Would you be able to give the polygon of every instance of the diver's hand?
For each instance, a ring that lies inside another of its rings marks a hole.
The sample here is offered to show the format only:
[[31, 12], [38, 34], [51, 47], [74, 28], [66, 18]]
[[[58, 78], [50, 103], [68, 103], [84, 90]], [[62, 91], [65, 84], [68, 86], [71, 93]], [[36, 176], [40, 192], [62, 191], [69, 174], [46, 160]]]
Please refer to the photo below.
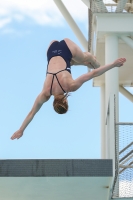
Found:
[[23, 131], [21, 130], [19, 130], [15, 132], [10, 139], [12, 140], [17, 139], [18, 139], [23, 136]]
[[119, 67], [124, 66], [122, 65], [126, 62], [126, 58], [120, 58], [118, 59], [113, 62], [113, 66], [115, 67]]

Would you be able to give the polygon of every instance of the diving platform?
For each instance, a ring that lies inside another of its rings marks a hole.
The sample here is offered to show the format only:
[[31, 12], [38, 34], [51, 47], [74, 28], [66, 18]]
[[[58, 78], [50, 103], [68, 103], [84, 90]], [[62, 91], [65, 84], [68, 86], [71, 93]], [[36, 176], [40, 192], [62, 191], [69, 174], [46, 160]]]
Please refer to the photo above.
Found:
[[111, 159], [61, 159], [32, 159], [16, 160], [13, 159], [9, 160], [0, 160], [0, 200], [32, 200], [40, 200], [44, 199], [51, 200], [82, 200], [80, 199], [89, 200], [107, 200], [109, 196], [110, 192], [111, 185], [113, 180], [113, 165]]

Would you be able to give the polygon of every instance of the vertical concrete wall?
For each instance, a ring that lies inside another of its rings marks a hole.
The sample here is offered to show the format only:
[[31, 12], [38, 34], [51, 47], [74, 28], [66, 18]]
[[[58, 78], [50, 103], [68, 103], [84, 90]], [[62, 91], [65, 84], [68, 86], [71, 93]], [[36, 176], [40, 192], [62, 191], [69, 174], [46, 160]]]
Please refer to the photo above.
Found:
[[[107, 124], [106, 139], [107, 139], [106, 141], [107, 145], [106, 158], [110, 158], [113, 159], [113, 171], [115, 174], [115, 128], [114, 119], [115, 115], [114, 110], [114, 96], [115, 94], [116, 104], [116, 119], [118, 122], [118, 114], [119, 108], [118, 110], [119, 102], [119, 95], [118, 97], [119, 89], [119, 71], [118, 67], [116, 67], [110, 70], [105, 73], [105, 93], [106, 109], [108, 105], [109, 102], [109, 112]], [[105, 37], [105, 63], [107, 64], [111, 63], [118, 58], [118, 39], [117, 35], [113, 34], [107, 34]]]

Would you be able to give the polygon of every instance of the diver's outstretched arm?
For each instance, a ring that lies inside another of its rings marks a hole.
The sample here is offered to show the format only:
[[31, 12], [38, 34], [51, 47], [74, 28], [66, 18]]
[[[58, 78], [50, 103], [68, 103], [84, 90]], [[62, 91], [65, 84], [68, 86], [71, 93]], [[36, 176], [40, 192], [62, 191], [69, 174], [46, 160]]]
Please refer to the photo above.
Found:
[[104, 66], [102, 66], [94, 70], [79, 77], [75, 80], [72, 83], [70, 89], [71, 87], [71, 91], [75, 91], [80, 88], [83, 83], [93, 78], [101, 75], [107, 71], [115, 67], [121, 67], [124, 63], [125, 61], [126, 63], [126, 59], [124, 58], [120, 58], [116, 60], [112, 63]]
[[45, 104], [46, 100], [47, 102], [50, 97], [47, 97], [44, 93], [43, 91], [42, 93], [40, 93], [36, 99], [34, 104], [31, 110], [23, 122], [19, 130], [14, 133], [11, 138], [12, 140], [16, 139], [20, 139], [18, 138], [22, 137], [23, 133], [25, 129], [32, 120], [35, 115], [39, 110], [43, 104], [44, 102]]

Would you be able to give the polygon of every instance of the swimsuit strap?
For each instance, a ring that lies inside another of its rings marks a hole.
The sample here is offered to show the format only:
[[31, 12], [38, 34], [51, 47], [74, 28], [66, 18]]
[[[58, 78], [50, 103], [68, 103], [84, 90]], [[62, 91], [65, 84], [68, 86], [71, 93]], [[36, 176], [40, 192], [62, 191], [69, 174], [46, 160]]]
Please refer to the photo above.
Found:
[[54, 73], [53, 76], [51, 86], [50, 93], [52, 96], [52, 89], [54, 78]]
[[55, 73], [55, 75], [63, 71], [66, 71], [66, 67], [65, 69], [59, 71]]
[[53, 73], [47, 72], [47, 74], [52, 74], [53, 76], [50, 90], [50, 94], [52, 95], [52, 89], [54, 78], [55, 76], [59, 85], [65, 94], [66, 92], [61, 85], [57, 76], [58, 73], [64, 71], [67, 69], [64, 69], [57, 72], [57, 73]]
[[65, 69], [59, 71], [55, 73], [49, 72], [47, 70], [46, 74], [50, 74], [55, 75], [63, 71], [66, 71], [66, 67]]
[[65, 94], [66, 92], [61, 85], [56, 74], [55, 73], [56, 80], [57, 78], [58, 83], [63, 91]]

